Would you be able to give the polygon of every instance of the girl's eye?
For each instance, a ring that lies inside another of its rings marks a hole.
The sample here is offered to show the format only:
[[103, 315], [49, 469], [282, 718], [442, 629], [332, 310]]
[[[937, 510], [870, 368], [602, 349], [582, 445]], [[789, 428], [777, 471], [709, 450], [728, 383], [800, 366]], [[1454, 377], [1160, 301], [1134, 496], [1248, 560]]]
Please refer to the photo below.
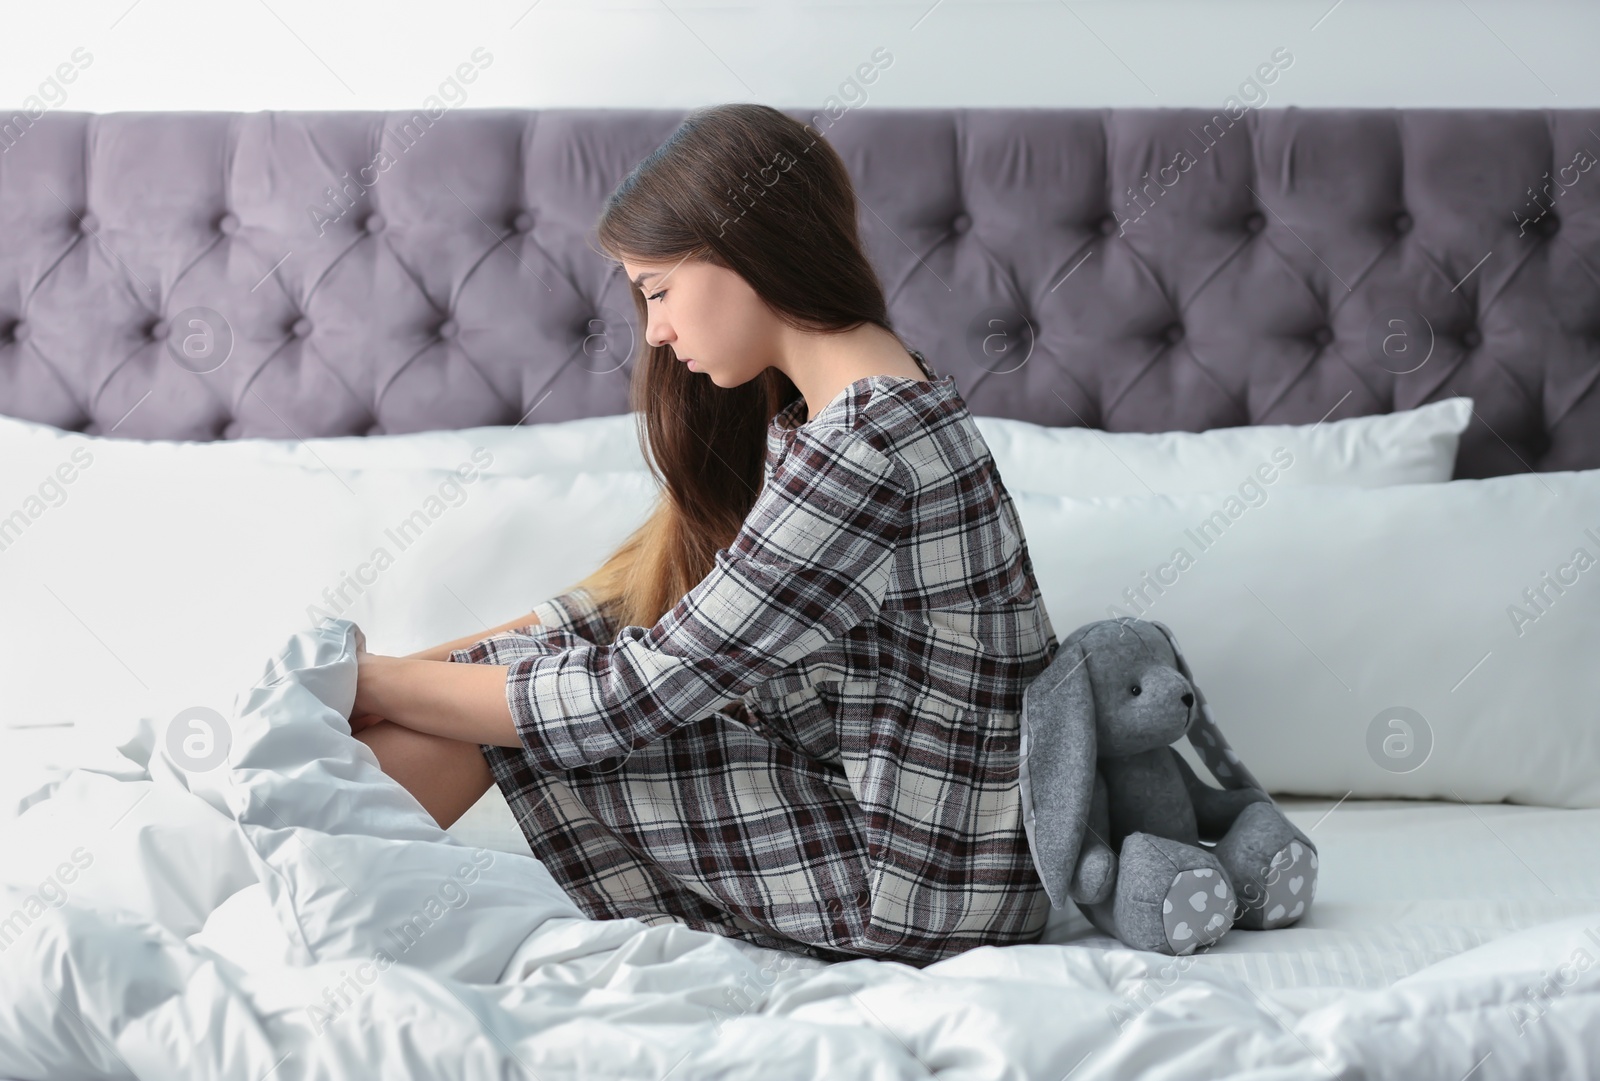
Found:
[[658, 299], [664, 296], [666, 291], [663, 290], [653, 294], [645, 296], [647, 301]]

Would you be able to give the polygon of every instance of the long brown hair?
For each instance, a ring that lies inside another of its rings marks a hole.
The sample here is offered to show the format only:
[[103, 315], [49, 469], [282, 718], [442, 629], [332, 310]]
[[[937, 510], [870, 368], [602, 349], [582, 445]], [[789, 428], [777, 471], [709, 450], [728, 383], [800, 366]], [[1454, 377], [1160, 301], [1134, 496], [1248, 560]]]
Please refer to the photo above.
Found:
[[[843, 160], [814, 128], [767, 105], [734, 103], [693, 110], [663, 144], [637, 165], [606, 199], [595, 233], [602, 254], [618, 261], [672, 265], [685, 257], [729, 268], [743, 277], [780, 320], [801, 331], [838, 333], [871, 322], [893, 333], [881, 284], [859, 241], [855, 192]], [[641, 346], [630, 384], [631, 409], [640, 416], [640, 447], [662, 490], [651, 515], [597, 569], [579, 582], [619, 625], [652, 626], [714, 568], [715, 552], [731, 544], [763, 484], [767, 429], [774, 414], [801, 396], [792, 381], [775, 366], [739, 387], [722, 389], [675, 360], [670, 347], [645, 342], [646, 300], [629, 281]]]

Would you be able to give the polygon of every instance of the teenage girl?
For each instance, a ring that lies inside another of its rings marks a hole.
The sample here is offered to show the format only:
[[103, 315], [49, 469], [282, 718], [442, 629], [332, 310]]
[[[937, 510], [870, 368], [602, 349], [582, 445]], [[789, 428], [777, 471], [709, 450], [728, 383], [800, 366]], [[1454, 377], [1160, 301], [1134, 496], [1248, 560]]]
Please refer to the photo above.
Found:
[[645, 342], [630, 383], [647, 459], [663, 490], [651, 516], [591, 575], [508, 624], [401, 658], [361, 653], [352, 729], [443, 827], [497, 783], [535, 854], [590, 917], [669, 921], [831, 961], [868, 956], [921, 966], [979, 945], [1036, 942], [1049, 906], [1030, 859], [1018, 793], [1018, 729], [1024, 689], [1057, 647], [1015, 508], [957, 385], [891, 329], [883, 290], [857, 236], [857, 203], [843, 160], [813, 129], [768, 106], [737, 104], [696, 110], [607, 199], [596, 235], [628, 280]]

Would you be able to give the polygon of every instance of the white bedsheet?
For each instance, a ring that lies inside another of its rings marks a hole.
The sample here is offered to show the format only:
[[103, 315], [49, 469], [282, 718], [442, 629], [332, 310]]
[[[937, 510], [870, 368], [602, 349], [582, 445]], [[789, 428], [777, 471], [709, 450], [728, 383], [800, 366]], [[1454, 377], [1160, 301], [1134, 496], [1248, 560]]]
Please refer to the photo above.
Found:
[[[1334, 1076], [1472, 1078], [1590, 1076], [1600, 1067], [1600, 811], [1433, 803], [1281, 800], [1322, 851], [1317, 906], [1299, 926], [1267, 933], [1233, 932], [1209, 951], [1184, 960], [1128, 950], [1092, 932], [1073, 909], [1057, 913], [1045, 945], [977, 949], [924, 969], [865, 960], [827, 965], [681, 927], [579, 918], [490, 799], [452, 832], [441, 831], [347, 732], [354, 677], [350, 623], [295, 634], [237, 706], [227, 764], [201, 775], [175, 770], [149, 726], [120, 750], [73, 748], [82, 766], [39, 785], [25, 764], [46, 745], [70, 746], [72, 729], [9, 733], [0, 754], [10, 774], [0, 829], [0, 1077], [294, 1078], [349, 1077], [786, 1077], [1292, 1078]], [[365, 967], [428, 902], [436, 906], [399, 964]]]

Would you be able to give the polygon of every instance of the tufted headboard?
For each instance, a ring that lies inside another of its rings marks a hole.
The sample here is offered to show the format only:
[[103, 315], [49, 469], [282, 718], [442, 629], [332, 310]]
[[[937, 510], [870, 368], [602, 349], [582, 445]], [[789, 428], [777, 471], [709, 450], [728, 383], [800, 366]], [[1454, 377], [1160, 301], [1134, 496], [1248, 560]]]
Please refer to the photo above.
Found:
[[[1600, 467], [1600, 114], [1600, 110], [1282, 109], [1230, 113], [1193, 109], [864, 109], [831, 116], [793, 108], [840, 152], [858, 185], [861, 226], [901, 336], [954, 376], [974, 413], [1121, 431], [1190, 430], [1382, 413], [1460, 394], [1476, 401], [1458, 458], [1457, 477]], [[0, 119], [0, 413], [99, 435], [198, 440], [382, 433], [570, 419], [625, 411], [636, 335], [627, 282], [593, 248], [598, 207], [621, 177], [675, 128], [683, 110], [457, 110], [440, 113], [50, 113]], [[728, 202], [759, 198], [760, 178]]]

